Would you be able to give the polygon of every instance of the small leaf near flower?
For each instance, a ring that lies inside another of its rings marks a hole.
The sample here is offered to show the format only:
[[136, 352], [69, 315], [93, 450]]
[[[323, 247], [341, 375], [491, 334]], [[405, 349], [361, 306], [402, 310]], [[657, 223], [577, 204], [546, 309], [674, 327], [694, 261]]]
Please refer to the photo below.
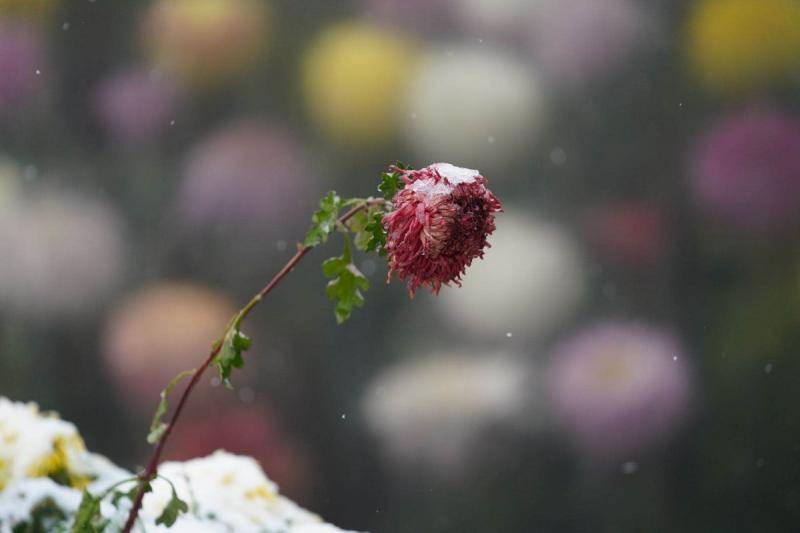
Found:
[[325, 276], [333, 278], [328, 284], [326, 290], [328, 297], [336, 302], [334, 311], [337, 323], [342, 324], [350, 317], [354, 308], [363, 306], [364, 302], [362, 291], [366, 291], [369, 286], [368, 280], [356, 267], [352, 262], [352, 255], [349, 240], [346, 240], [344, 254], [338, 257], [330, 258], [323, 262], [322, 268]]
[[337, 195], [335, 191], [330, 191], [320, 201], [319, 208], [312, 217], [312, 224], [303, 242], [303, 246], [314, 246], [326, 242], [327, 238], [335, 229], [339, 211], [343, 205], [342, 199]]
[[220, 378], [225, 386], [230, 389], [233, 389], [230, 378], [233, 368], [242, 368], [244, 365], [243, 352], [250, 348], [252, 340], [241, 332], [238, 318], [233, 323], [227, 331], [222, 341], [222, 345], [214, 361], [219, 370]]
[[188, 512], [189, 508], [187, 503], [179, 498], [175, 489], [172, 485], [172, 497], [156, 520], [156, 525], [162, 524], [170, 528], [175, 522], [180, 514]]
[[377, 211], [371, 215], [370, 220], [364, 229], [364, 233], [369, 234], [369, 239], [363, 251], [376, 251], [382, 256], [386, 255], [385, 247], [387, 234], [383, 224], [383, 211]]
[[150, 429], [147, 438], [148, 443], [155, 444], [160, 440], [167, 428], [167, 424], [161, 420], [169, 408], [168, 396], [174, 387], [183, 379], [194, 374], [195, 369], [182, 372], [171, 380], [160, 394], [160, 401], [151, 423]]
[[381, 181], [378, 187], [379, 190], [387, 201], [391, 201], [397, 192], [403, 188], [405, 184], [402, 178], [402, 174], [398, 172], [383, 172], [381, 175]]

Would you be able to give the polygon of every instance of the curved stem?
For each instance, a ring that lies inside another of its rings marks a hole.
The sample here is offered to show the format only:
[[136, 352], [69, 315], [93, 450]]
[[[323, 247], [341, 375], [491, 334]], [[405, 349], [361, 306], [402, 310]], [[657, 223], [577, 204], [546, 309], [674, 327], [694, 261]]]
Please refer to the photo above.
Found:
[[[123, 533], [130, 533], [137, 519], [143, 500], [145, 484], [156, 476], [159, 462], [166, 443], [192, 391], [206, 370], [212, 363], [222, 347], [224, 335], [215, 343], [211, 351], [201, 366], [197, 368], [180, 397], [174, 413], [163, 434], [157, 443], [145, 470], [139, 477], [139, 486], [136, 497], [123, 529]], [[235, 316], [233, 322], [238, 326], [250, 313], [293, 269], [300, 261], [313, 247], [298, 245], [296, 253], [286, 264]], [[384, 199], [368, 199], [351, 208], [339, 218], [336, 223], [343, 224], [360, 211], [369, 207], [385, 203]]]

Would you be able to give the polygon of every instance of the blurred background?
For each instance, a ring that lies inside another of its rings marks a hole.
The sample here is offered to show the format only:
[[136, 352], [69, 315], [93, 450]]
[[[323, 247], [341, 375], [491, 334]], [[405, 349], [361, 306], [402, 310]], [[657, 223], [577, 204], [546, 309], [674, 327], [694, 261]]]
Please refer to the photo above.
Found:
[[167, 448], [170, 458], [188, 458], [222, 448], [255, 456], [284, 492], [341, 527], [379, 532], [441, 532], [798, 531], [800, 511], [800, 0], [351, 0], [0, 0], [0, 394], [41, 404], [78, 424], [89, 447], [132, 469], [150, 454], [144, 438], [159, 391], [174, 374], [199, 363], [231, 314], [289, 258], [320, 195], [332, 188], [349, 197], [373, 194], [380, 171], [398, 158], [418, 168], [439, 160], [481, 170], [504, 205], [489, 253], [468, 272], [462, 289], [408, 299], [401, 283], [384, 284], [385, 264], [373, 256], [358, 259], [372, 283], [365, 308], [337, 328], [318, 263], [338, 250], [315, 251], [261, 306], [244, 328], [256, 341], [230, 393], [209, 372]]

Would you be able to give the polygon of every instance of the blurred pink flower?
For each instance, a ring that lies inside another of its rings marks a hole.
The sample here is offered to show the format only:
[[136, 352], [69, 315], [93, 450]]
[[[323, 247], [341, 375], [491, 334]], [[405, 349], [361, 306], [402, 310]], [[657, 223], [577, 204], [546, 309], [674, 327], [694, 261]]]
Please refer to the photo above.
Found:
[[18, 20], [0, 20], [0, 112], [23, 101], [33, 93], [37, 91], [41, 84], [41, 73], [45, 68], [43, 64], [44, 56], [42, 39], [38, 30]]
[[690, 383], [688, 365], [678, 340], [666, 331], [639, 323], [606, 322], [594, 325], [581, 331], [554, 347], [551, 353], [552, 360], [546, 376], [551, 405], [557, 422], [572, 436], [577, 445], [589, 458], [600, 462], [624, 459], [630, 454], [638, 453], [666, 437], [686, 416], [689, 405]]
[[697, 143], [692, 172], [692, 187], [697, 204], [713, 218], [737, 228], [761, 231], [779, 230], [794, 226], [800, 219], [800, 121], [777, 111], [765, 109], [751, 109], [722, 119]]
[[392, 201], [393, 210], [382, 219], [388, 233], [386, 247], [389, 257], [389, 279], [394, 274], [407, 283], [411, 296], [420, 285], [429, 289], [437, 294], [442, 286], [454, 282], [460, 286], [460, 278], [475, 257], [482, 257], [487, 246], [487, 237], [495, 230], [494, 215], [502, 209], [500, 203], [486, 186], [486, 179], [475, 170], [460, 168], [447, 163], [436, 163], [420, 170], [404, 171], [405, 188], [396, 194]]
[[274, 223], [284, 224], [294, 216], [305, 216], [307, 206], [303, 199], [310, 198], [311, 176], [302, 148], [294, 137], [286, 131], [254, 121], [240, 121], [214, 133], [196, 146], [190, 153], [185, 166], [184, 179], [178, 194], [178, 208], [181, 218], [190, 225], [209, 225], [228, 224], [236, 227], [255, 228], [262, 232]]
[[117, 73], [103, 80], [94, 93], [93, 103], [96, 115], [101, 125], [109, 136], [123, 143], [134, 144], [157, 140], [158, 136], [164, 132], [175, 115], [178, 94], [175, 86], [159, 72], [136, 68], [131, 68]]
[[605, 260], [620, 266], [632, 268], [645, 268], [660, 264], [666, 257], [669, 237], [665, 213], [659, 206], [642, 202], [619, 202], [596, 207], [584, 218], [584, 231], [588, 239], [600, 253]]

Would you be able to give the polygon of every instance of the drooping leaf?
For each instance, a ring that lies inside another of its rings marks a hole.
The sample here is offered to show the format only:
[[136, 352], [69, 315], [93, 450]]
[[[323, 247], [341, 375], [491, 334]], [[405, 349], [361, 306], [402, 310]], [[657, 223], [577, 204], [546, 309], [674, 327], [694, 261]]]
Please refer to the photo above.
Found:
[[180, 514], [188, 512], [189, 508], [187, 503], [179, 498], [173, 485], [172, 490], [172, 495], [170, 500], [165, 507], [162, 512], [157, 518], [155, 523], [158, 525], [162, 524], [170, 528], [175, 522]]
[[168, 410], [169, 406], [168, 397], [174, 387], [183, 379], [194, 374], [195, 370], [193, 369], [182, 372], [173, 378], [160, 393], [160, 401], [153, 417], [147, 439], [148, 443], [155, 444], [160, 440], [167, 428], [167, 424], [162, 419]]
[[352, 253], [350, 247], [349, 240], [346, 240], [345, 250], [342, 256], [330, 258], [323, 262], [322, 270], [326, 277], [334, 278], [327, 285], [326, 292], [329, 298], [335, 301], [335, 316], [338, 324], [345, 322], [352, 314], [353, 309], [363, 306], [364, 302], [362, 291], [366, 291], [369, 286], [368, 280], [356, 267], [352, 262]]
[[83, 496], [76, 514], [75, 520], [70, 533], [99, 533], [103, 532], [108, 522], [102, 517], [101, 510], [101, 498], [92, 496], [88, 491], [84, 491]]
[[[139, 483], [137, 483], [127, 491], [119, 490], [115, 490], [111, 499], [111, 504], [116, 508], [118, 508], [120, 503], [123, 499], [128, 499], [132, 504], [138, 496], [139, 488]], [[152, 492], [152, 486], [150, 482], [144, 484], [142, 489], [146, 495], [146, 493]]]
[[217, 355], [214, 360], [220, 374], [220, 379], [227, 388], [232, 388], [230, 378], [233, 368], [242, 368], [244, 365], [243, 352], [250, 348], [252, 340], [241, 332], [238, 319], [228, 329], [223, 339], [222, 344]]
[[321, 198], [319, 205], [319, 209], [312, 215], [312, 223], [303, 242], [304, 246], [314, 246], [326, 242], [327, 238], [335, 229], [339, 211], [343, 205], [342, 199], [337, 195], [335, 191], [331, 191]]

